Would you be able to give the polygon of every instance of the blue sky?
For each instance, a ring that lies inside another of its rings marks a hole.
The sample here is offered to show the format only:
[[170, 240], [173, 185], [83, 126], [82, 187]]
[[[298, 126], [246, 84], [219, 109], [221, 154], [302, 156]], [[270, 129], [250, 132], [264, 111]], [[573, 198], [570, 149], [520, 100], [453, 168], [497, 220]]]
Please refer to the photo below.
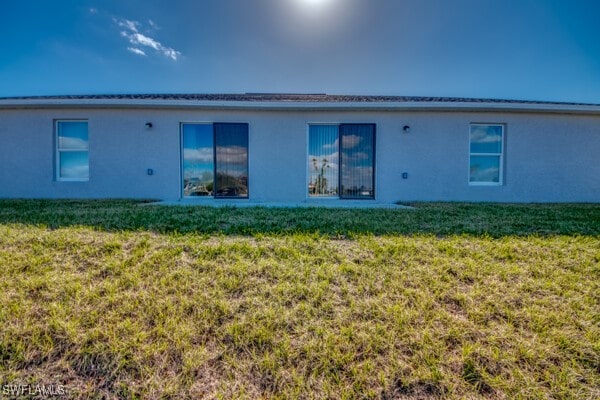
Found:
[[322, 92], [334, 94], [367, 94], [481, 97], [585, 102], [600, 103], [600, 0], [218, 0], [94, 0], [3, 0], [0, 6], [0, 96], [68, 94], [159, 93]]

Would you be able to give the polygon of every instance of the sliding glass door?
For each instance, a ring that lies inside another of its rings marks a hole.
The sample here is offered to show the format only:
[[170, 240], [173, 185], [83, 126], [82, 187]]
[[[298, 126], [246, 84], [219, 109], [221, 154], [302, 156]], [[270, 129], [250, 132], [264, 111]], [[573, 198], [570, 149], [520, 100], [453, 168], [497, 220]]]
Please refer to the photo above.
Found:
[[248, 198], [248, 124], [240, 123], [182, 123], [181, 127], [182, 135], [182, 163], [183, 197], [209, 196], [220, 198]]
[[309, 197], [337, 197], [351, 199], [373, 199], [375, 194], [374, 184], [375, 170], [375, 124], [358, 124], [318, 125], [309, 125], [308, 169], [309, 173], [308, 193]]

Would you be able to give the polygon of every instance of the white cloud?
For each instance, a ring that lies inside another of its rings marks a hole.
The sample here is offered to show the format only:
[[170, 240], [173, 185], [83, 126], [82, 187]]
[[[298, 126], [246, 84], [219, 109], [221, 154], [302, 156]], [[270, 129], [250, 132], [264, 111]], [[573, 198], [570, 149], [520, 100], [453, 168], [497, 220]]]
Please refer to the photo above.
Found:
[[228, 163], [235, 164], [245, 164], [247, 161], [247, 148], [243, 146], [217, 146], [216, 151], [217, 156], [219, 161], [224, 161]]
[[89, 8], [89, 10], [88, 10], [90, 14], [96, 14], [98, 13], [98, 9], [91, 7], [93, 8]]
[[164, 55], [176, 61], [178, 56], [182, 54], [181, 53], [173, 49], [164, 49], [163, 52]]
[[135, 54], [142, 55], [142, 56], [146, 56], [146, 53], [142, 50], [138, 48], [132, 47], [128, 47], [127, 50]]
[[113, 19], [118, 25], [119, 26], [125, 28], [130, 31], [134, 32], [138, 32], [138, 28], [139, 24], [137, 21], [133, 21], [125, 19], [117, 20], [118, 19]]
[[[218, 159], [219, 161], [227, 163], [231, 165], [234, 164], [245, 165], [247, 161], [247, 149], [243, 146], [218, 146], [216, 150]], [[202, 148], [184, 148], [183, 151], [184, 160], [186, 163], [201, 164], [208, 164], [213, 162], [213, 147], [204, 147]]]
[[144, 46], [150, 47], [156, 50], [160, 51], [161, 47], [162, 47], [160, 43], [153, 39], [142, 34], [138, 33], [128, 34], [123, 32], [125, 36], [129, 39], [132, 44], [138, 44]]
[[[138, 21], [134, 21], [125, 19], [112, 19], [120, 27], [125, 29], [120, 32], [121, 36], [125, 37], [134, 47], [128, 47], [128, 50], [136, 54], [142, 55], [140, 52], [146, 53], [138, 47], [148, 47], [175, 61], [177, 60], [181, 53], [173, 48], [164, 45], [159, 41], [140, 32], [141, 25]], [[156, 26], [152, 21], [151, 26], [154, 27]], [[140, 51], [130, 50], [135, 49]]]
[[199, 149], [191, 148], [184, 148], [184, 160], [187, 162], [200, 163], [205, 164], [213, 162], [213, 151], [212, 147], [207, 147], [203, 148], [197, 148]]
[[471, 166], [471, 182], [499, 182], [499, 167], [478, 168], [480, 166]]
[[63, 149], [84, 149], [84, 150], [88, 148], [88, 141], [81, 138], [65, 136], [61, 136], [59, 139], [59, 147]]
[[369, 154], [368, 154], [364, 152], [350, 152], [350, 154], [347, 153], [343, 153], [343, 155], [342, 159], [347, 162], [356, 162], [369, 159]]
[[339, 139], [336, 138], [334, 142], [335, 143], [327, 143], [322, 145], [323, 149], [333, 149], [337, 150], [339, 145]]
[[160, 29], [160, 28], [153, 20], [149, 19], [148, 22], [148, 23], [152, 28], [156, 30]]
[[358, 135], [348, 135], [343, 137], [342, 144], [342, 148], [347, 149], [352, 148], [356, 146], [362, 141], [362, 137]]
[[471, 132], [471, 141], [477, 143], [497, 143], [501, 141], [501, 134], [489, 130], [484, 127], [474, 127]]
[[89, 165], [85, 164], [83, 165], [75, 165], [65, 166], [60, 168], [60, 174], [62, 178], [66, 178], [68, 179], [73, 178], [80, 179], [84, 179], [89, 177]]

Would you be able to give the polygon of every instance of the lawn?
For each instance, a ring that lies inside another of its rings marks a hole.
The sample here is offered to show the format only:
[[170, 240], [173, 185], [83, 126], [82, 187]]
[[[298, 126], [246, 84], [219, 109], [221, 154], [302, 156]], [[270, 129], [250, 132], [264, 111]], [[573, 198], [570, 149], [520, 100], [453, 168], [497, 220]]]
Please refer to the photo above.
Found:
[[600, 398], [600, 205], [414, 204], [415, 210], [366, 210], [163, 207], [124, 201], [0, 201], [0, 261], [3, 277], [0, 288], [0, 398], [17, 385], [41, 386], [62, 385], [68, 398], [348, 398], [407, 399], [460, 398], [587, 399]]

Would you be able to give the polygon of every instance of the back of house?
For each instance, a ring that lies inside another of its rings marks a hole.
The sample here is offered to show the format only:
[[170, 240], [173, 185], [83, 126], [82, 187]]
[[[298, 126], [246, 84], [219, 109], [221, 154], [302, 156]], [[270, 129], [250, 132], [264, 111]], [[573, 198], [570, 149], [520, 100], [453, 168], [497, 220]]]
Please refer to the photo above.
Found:
[[178, 200], [211, 205], [222, 201], [349, 204], [360, 199], [364, 204], [409, 201], [564, 202], [600, 202], [600, 105], [479, 99], [378, 96], [347, 96], [312, 94], [164, 95], [119, 95], [0, 98], [0, 198], [120, 198]]

